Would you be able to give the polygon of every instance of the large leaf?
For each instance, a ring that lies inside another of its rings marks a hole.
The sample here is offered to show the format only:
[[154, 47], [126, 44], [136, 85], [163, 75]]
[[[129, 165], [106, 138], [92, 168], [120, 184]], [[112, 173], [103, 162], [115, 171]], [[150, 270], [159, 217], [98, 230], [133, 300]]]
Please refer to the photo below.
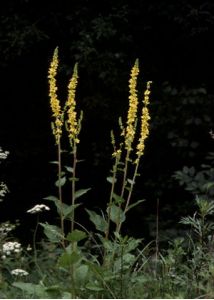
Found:
[[107, 213], [111, 215], [110, 216], [111, 221], [115, 223], [115, 224], [122, 223], [125, 221], [125, 215], [122, 209], [119, 207], [113, 204], [111, 206], [107, 208]]
[[54, 225], [51, 225], [47, 223], [40, 223], [40, 224], [44, 229], [44, 234], [48, 237], [49, 241], [55, 243], [59, 243], [63, 238], [61, 231], [62, 230], [58, 227]]
[[105, 219], [104, 218], [93, 211], [86, 209], [86, 210], [89, 215], [89, 217], [93, 224], [95, 225], [96, 229], [104, 233], [106, 232], [108, 225]]

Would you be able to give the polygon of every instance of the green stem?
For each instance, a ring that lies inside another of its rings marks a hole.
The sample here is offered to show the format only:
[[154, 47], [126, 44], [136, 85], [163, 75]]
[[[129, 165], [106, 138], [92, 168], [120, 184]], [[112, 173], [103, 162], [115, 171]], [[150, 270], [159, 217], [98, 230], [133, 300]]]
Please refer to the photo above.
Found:
[[113, 195], [116, 181], [117, 173], [117, 169], [119, 161], [118, 157], [116, 157], [114, 166], [113, 167], [113, 173], [111, 189], [109, 203], [108, 217], [108, 221], [106, 222], [108, 222], [105, 238], [108, 239], [109, 232], [110, 228], [111, 210], [113, 199]]
[[[121, 193], [121, 198], [123, 198], [126, 185], [127, 179], [128, 170], [128, 166], [129, 160], [130, 152], [131, 151], [127, 150], [125, 161], [124, 171], [123, 175], [123, 179]], [[121, 205], [120, 206], [121, 208]]]
[[73, 170], [72, 187], [72, 207], [73, 205], [72, 213], [71, 228], [71, 232], [73, 232], [74, 228], [74, 224], [75, 212], [74, 208], [75, 202], [75, 193], [76, 183], [75, 185], [76, 179], [76, 172], [77, 156], [77, 147], [75, 142], [74, 141], [73, 154]]
[[[130, 187], [126, 203], [124, 210], [124, 214], [126, 214], [128, 210], [129, 205], [131, 198], [135, 182], [136, 177], [137, 175], [139, 164], [139, 159], [137, 159], [137, 160], [133, 176]], [[120, 221], [117, 227], [116, 231], [119, 233], [121, 229], [122, 223], [121, 221]]]
[[[74, 207], [75, 203], [75, 193], [76, 183], [75, 185], [76, 179], [76, 173], [77, 155], [77, 146], [74, 140], [73, 151], [73, 169], [72, 188], [72, 207], [73, 207], [72, 211], [71, 228], [71, 232], [75, 231], [74, 230], [75, 218], [75, 211]], [[75, 286], [75, 269], [74, 264], [72, 264], [70, 269], [71, 275], [71, 292], [72, 298], [75, 298], [76, 291]], [[72, 241], [72, 251], [75, 251], [76, 249], [76, 242]]]
[[60, 183], [62, 170], [61, 152], [61, 144], [59, 139], [58, 146], [58, 192], [60, 204], [61, 209], [60, 210], [60, 219], [61, 229], [61, 233], [63, 237], [62, 244], [63, 248], [65, 248], [64, 233], [64, 224], [63, 209], [62, 192], [62, 187]]
[[39, 215], [37, 215], [37, 220], [35, 229], [33, 235], [33, 245], [34, 261], [35, 265], [41, 274], [42, 274], [42, 272], [39, 265], [37, 261], [37, 254], [36, 241], [36, 237], [38, 229], [39, 223]]

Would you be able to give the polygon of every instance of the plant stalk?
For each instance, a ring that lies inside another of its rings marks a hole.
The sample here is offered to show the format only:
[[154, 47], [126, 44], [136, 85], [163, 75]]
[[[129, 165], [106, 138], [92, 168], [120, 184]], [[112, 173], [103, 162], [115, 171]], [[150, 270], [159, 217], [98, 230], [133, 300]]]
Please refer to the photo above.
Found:
[[60, 204], [60, 218], [61, 232], [63, 237], [62, 244], [63, 248], [65, 248], [64, 233], [64, 222], [63, 209], [62, 192], [62, 187], [60, 183], [62, 170], [61, 150], [61, 143], [59, 139], [58, 146], [58, 193]]

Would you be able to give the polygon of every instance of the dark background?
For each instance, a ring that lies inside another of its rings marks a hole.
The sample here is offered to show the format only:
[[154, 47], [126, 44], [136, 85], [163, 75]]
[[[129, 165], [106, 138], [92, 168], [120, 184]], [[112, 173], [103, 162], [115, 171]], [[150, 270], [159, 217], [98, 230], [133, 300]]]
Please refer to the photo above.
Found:
[[[128, 81], [131, 67], [137, 57], [140, 61], [140, 79], [144, 84], [148, 79], [153, 81], [151, 100], [151, 132], [146, 144], [146, 151], [141, 164], [142, 176], [138, 180], [133, 199], [144, 199], [148, 200], [129, 214], [129, 219], [124, 232], [138, 236], [151, 236], [155, 221], [157, 198], [160, 202], [160, 220], [162, 229], [175, 228], [180, 217], [192, 212], [194, 208], [194, 197], [180, 188], [178, 182], [172, 178], [173, 173], [186, 165], [200, 166], [207, 153], [213, 149], [213, 142], [208, 132], [213, 128], [214, 89], [213, 81], [214, 59], [214, 6], [213, 1], [169, 1], [106, 0], [100, 1], [88, 0], [68, 1], [64, 0], [56, 1], [9, 0], [1, 2], [0, 33], [0, 73], [1, 77], [0, 100], [0, 147], [11, 152], [8, 158], [1, 166], [1, 180], [7, 183], [10, 193], [1, 205], [0, 221], [20, 219], [19, 235], [26, 240], [31, 236], [31, 227], [35, 225], [33, 217], [26, 214], [26, 210], [38, 203], [44, 203], [43, 197], [56, 193], [54, 182], [56, 178], [55, 166], [48, 163], [56, 158], [56, 149], [50, 126], [51, 114], [49, 105], [47, 73], [54, 48], [59, 45], [60, 67], [58, 82], [62, 103], [66, 98], [66, 85], [72, 73], [75, 62], [79, 63], [79, 81], [77, 93], [78, 109], [84, 110], [84, 117], [79, 157], [86, 160], [79, 167], [80, 186], [93, 188], [82, 200], [85, 208], [104, 208], [108, 197], [109, 187], [106, 181], [111, 164], [110, 130], [117, 127], [117, 120], [120, 115], [125, 117], [128, 105]], [[139, 91], [141, 95], [145, 85], [139, 83]], [[54, 212], [48, 214], [50, 221], [55, 218]], [[79, 217], [84, 222], [86, 217], [80, 213]]]

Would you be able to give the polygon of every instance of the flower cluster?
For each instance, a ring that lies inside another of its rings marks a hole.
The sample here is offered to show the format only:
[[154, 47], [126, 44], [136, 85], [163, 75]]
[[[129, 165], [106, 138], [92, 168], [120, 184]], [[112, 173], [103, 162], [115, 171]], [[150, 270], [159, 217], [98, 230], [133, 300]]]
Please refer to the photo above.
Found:
[[22, 276], [20, 277], [25, 276], [29, 275], [30, 274], [26, 271], [22, 269], [15, 269], [11, 271], [11, 275], [18, 276]]
[[28, 210], [27, 209], [27, 213], [29, 213], [33, 214], [41, 212], [46, 210], [47, 211], [51, 209], [47, 206], [43, 204], [38, 204], [36, 205], [32, 208]]
[[2, 182], [0, 182], [0, 203], [3, 199], [1, 198], [4, 198], [7, 193], [9, 192], [8, 188], [6, 184]]
[[145, 141], [149, 134], [149, 123], [150, 117], [148, 107], [149, 103], [150, 87], [152, 82], [150, 81], [148, 81], [146, 90], [144, 93], [144, 101], [143, 99], [144, 106], [142, 110], [141, 121], [141, 131], [139, 141], [137, 147], [137, 158], [136, 162], [138, 161], [143, 154], [144, 152], [145, 145]]
[[21, 244], [17, 242], [6, 242], [4, 245], [3, 243], [2, 250], [3, 255], [7, 255], [8, 256], [14, 253], [17, 254], [21, 252], [22, 251]]
[[75, 96], [77, 84], [78, 83], [77, 64], [75, 64], [73, 74], [71, 79], [68, 85], [68, 98], [66, 103], [66, 107], [68, 108], [67, 112], [68, 118], [67, 125], [67, 129], [69, 133], [69, 137], [70, 141], [72, 141], [76, 143], [79, 143], [78, 135], [80, 130], [80, 127], [77, 120], [77, 114], [75, 110], [76, 106]]
[[54, 134], [56, 141], [58, 145], [62, 134], [62, 129], [63, 121], [62, 123], [63, 115], [61, 109], [60, 103], [57, 96], [57, 89], [56, 78], [59, 61], [58, 63], [58, 48], [56, 48], [54, 52], [53, 58], [50, 66], [48, 75], [49, 83], [49, 91], [50, 103], [53, 115], [55, 119], [52, 125], [53, 134]]
[[4, 222], [6, 223], [2, 223], [0, 227], [0, 237], [6, 237], [10, 231], [12, 231], [16, 226], [13, 224], [8, 223], [10, 222]]
[[0, 148], [0, 160], [2, 160], [6, 159], [9, 154], [9, 151], [3, 151], [1, 147]]
[[134, 65], [131, 71], [131, 77], [129, 81], [129, 87], [130, 91], [129, 100], [129, 106], [127, 120], [127, 125], [125, 135], [125, 147], [127, 151], [131, 151], [132, 149], [132, 145], [134, 138], [135, 134], [137, 113], [138, 99], [136, 85], [137, 87], [137, 77], [139, 73], [139, 67], [138, 60], [136, 60]]

